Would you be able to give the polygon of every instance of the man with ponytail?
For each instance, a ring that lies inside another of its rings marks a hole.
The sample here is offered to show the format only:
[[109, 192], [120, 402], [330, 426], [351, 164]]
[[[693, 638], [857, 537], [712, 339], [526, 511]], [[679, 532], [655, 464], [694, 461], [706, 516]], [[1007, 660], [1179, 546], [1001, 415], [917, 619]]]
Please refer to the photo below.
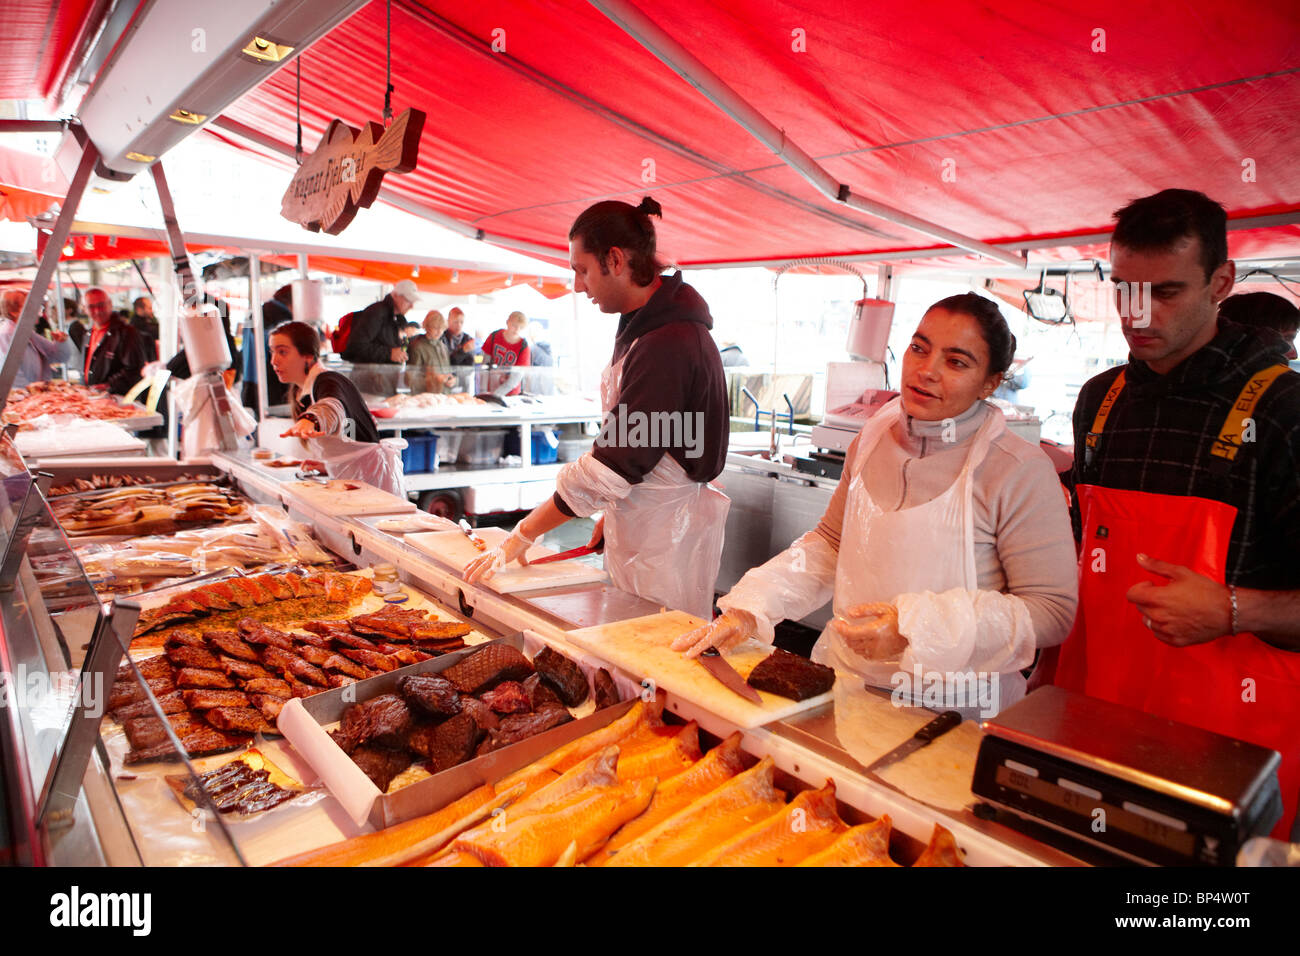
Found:
[[556, 495], [524, 518], [500, 548], [475, 562], [466, 571], [467, 580], [478, 581], [522, 555], [540, 535], [571, 518], [601, 514], [591, 544], [605, 542], [605, 566], [616, 586], [667, 606], [710, 619], [729, 499], [709, 484], [724, 468], [729, 432], [729, 409], [720, 354], [710, 334], [712, 320], [706, 303], [678, 272], [666, 277], [657, 255], [657, 239], [651, 216], [663, 217], [659, 204], [647, 196], [637, 207], [613, 199], [595, 204], [578, 216], [570, 231], [570, 262], [575, 274], [574, 292], [586, 294], [604, 313], [619, 315], [611, 359], [601, 378], [604, 427], [592, 450], [559, 472]]

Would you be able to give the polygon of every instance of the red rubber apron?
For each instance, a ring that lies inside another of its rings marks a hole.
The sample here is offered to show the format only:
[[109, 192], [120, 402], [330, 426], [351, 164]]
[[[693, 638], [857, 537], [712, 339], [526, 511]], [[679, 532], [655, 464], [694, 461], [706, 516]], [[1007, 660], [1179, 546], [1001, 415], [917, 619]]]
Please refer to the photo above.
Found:
[[[1290, 839], [1300, 793], [1300, 653], [1282, 651], [1245, 632], [1186, 647], [1174, 647], [1155, 637], [1125, 593], [1142, 579], [1164, 584], [1166, 579], [1144, 572], [1135, 561], [1138, 553], [1183, 566], [1224, 584], [1228, 546], [1237, 508], [1205, 498], [1137, 492], [1083, 484], [1076, 488], [1082, 520], [1079, 607], [1074, 626], [1061, 651], [1055, 679], [1058, 686], [1280, 751], [1282, 758], [1279, 777], [1284, 807], [1282, 819], [1271, 832], [1276, 839]], [[1121, 375], [1099, 412], [1090, 439], [1100, 434], [1111, 405], [1124, 383]], [[1231, 460], [1240, 446], [1239, 440], [1227, 454], [1217, 442], [1214, 454]], [[1232, 446], [1231, 415], [1219, 440]]]

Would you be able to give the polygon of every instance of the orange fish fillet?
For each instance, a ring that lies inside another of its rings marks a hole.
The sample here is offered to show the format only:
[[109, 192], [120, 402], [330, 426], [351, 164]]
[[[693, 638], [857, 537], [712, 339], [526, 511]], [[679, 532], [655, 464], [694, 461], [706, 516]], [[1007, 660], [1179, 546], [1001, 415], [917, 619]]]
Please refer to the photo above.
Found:
[[543, 770], [566, 771], [583, 760], [645, 727], [661, 725], [662, 719], [663, 698], [657, 697], [649, 703], [639, 700], [623, 716], [606, 726], [577, 739], [563, 746], [496, 783], [496, 790], [500, 792], [521, 781], [527, 781]]
[[587, 865], [602, 865], [616, 852], [694, 801], [705, 795], [742, 771], [744, 767], [740, 752], [741, 734], [737, 731], [688, 769], [660, 783], [651, 803], [644, 813], [624, 825], [602, 850], [587, 860]]
[[425, 863], [424, 866], [439, 867], [480, 867], [484, 865], [471, 855], [457, 852], [441, 856], [434, 861]]
[[278, 866], [353, 866], [388, 855], [396, 850], [437, 834], [448, 826], [491, 801], [494, 796], [493, 788], [485, 785], [476, 789], [438, 811], [373, 833], [366, 834], [283, 859], [271, 865]]
[[774, 762], [770, 758], [765, 758], [751, 769], [733, 778], [671, 816], [621, 849], [606, 866], [668, 866], [683, 865], [698, 857], [712, 847], [782, 809], [785, 805], [781, 793], [773, 785]]
[[856, 826], [844, 832], [829, 847], [802, 860], [797, 865], [803, 867], [821, 866], [826, 867], [889, 867], [898, 866], [888, 855], [892, 819], [884, 813], [880, 818], [869, 824]]
[[643, 812], [652, 798], [657, 781], [651, 778], [609, 787], [593, 788], [570, 797], [567, 801], [545, 807], [541, 812], [517, 819], [501, 828], [470, 839], [467, 834], [453, 842], [452, 851], [470, 853], [488, 866], [552, 866], [572, 843], [576, 843], [576, 857], [580, 859], [594, 851], [622, 824]]
[[960, 867], [964, 866], [953, 834], [942, 826], [935, 824], [929, 844], [925, 850], [913, 865], [917, 867]]
[[665, 780], [689, 768], [701, 755], [698, 739], [698, 725], [693, 721], [681, 728], [678, 734], [665, 740], [657, 746], [628, 755], [622, 752], [618, 764], [618, 775], [621, 781], [653, 776]]
[[711, 850], [690, 864], [694, 866], [790, 866], [832, 844], [838, 835], [849, 828], [837, 814], [834, 783], [828, 780], [822, 790], [802, 792], [783, 810], [760, 822]]

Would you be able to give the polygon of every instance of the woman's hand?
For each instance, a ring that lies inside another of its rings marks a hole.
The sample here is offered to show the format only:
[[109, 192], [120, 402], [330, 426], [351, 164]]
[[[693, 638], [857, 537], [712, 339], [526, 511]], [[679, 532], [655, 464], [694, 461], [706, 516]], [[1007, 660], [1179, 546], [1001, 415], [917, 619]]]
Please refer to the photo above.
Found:
[[[891, 603], [869, 603], [846, 608], [844, 618], [838, 615], [830, 622], [854, 652], [867, 659], [888, 661], [897, 660], [908, 646], [908, 640], [899, 634], [897, 607]], [[845, 617], [855, 620], [861, 623], [854, 623]]]
[[312, 419], [305, 417], [293, 423], [280, 437], [296, 437], [302, 439], [322, 437], [324, 433], [319, 430], [316, 423]]
[[680, 651], [688, 659], [695, 658], [711, 646], [721, 652], [757, 634], [757, 622], [753, 614], [739, 610], [727, 610], [710, 624], [685, 633], [671, 643], [671, 650]]

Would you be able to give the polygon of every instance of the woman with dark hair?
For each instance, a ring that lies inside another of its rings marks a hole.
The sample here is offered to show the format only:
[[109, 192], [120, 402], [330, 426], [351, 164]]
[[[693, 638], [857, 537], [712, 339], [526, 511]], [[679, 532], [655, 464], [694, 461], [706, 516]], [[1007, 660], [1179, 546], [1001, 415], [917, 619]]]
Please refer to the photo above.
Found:
[[1019, 671], [1031, 667], [1037, 648], [1059, 644], [1067, 636], [1077, 601], [1077, 566], [1066, 503], [1053, 467], [1041, 450], [1007, 431], [1003, 414], [987, 401], [1012, 363], [1016, 342], [994, 303], [973, 293], [941, 299], [926, 311], [903, 357], [899, 395], [870, 418], [848, 451], [842, 477], [820, 524], [762, 567], [750, 571], [717, 605], [725, 611], [712, 625], [683, 636], [672, 647], [693, 656], [712, 645], [721, 649], [752, 635], [770, 643], [776, 622], [807, 616], [833, 597], [835, 616], [815, 646], [813, 658], [836, 668], [837, 724], [846, 747], [863, 753], [868, 744], [854, 737], [852, 714], [864, 681], [894, 690], [897, 702], [913, 703], [930, 687], [941, 688], [944, 706], [971, 715], [995, 710], [1023, 696], [1025, 682]]
[[317, 331], [305, 322], [291, 321], [273, 329], [269, 337], [271, 366], [279, 380], [288, 386], [288, 399], [294, 423], [281, 437], [293, 436], [304, 439], [326, 436], [345, 436], [360, 442], [378, 443], [380, 439], [376, 424], [359, 391], [348, 378], [339, 373], [326, 371], [319, 361], [320, 341]]
[[619, 314], [613, 354], [600, 383], [605, 424], [591, 451], [559, 471], [555, 496], [525, 517], [502, 546], [469, 566], [465, 577], [474, 582], [522, 556], [538, 536], [572, 518], [602, 514], [590, 544], [605, 543], [605, 566], [615, 586], [661, 604], [707, 618], [711, 613], [729, 499], [709, 484], [724, 468], [729, 432], [729, 410], [720, 356], [711, 336], [712, 320], [703, 298], [682, 280], [681, 272], [662, 277], [651, 216], [661, 216], [659, 204], [647, 197], [636, 207], [615, 200], [595, 204], [576, 218], [569, 235], [575, 292], [585, 292], [605, 314]]

